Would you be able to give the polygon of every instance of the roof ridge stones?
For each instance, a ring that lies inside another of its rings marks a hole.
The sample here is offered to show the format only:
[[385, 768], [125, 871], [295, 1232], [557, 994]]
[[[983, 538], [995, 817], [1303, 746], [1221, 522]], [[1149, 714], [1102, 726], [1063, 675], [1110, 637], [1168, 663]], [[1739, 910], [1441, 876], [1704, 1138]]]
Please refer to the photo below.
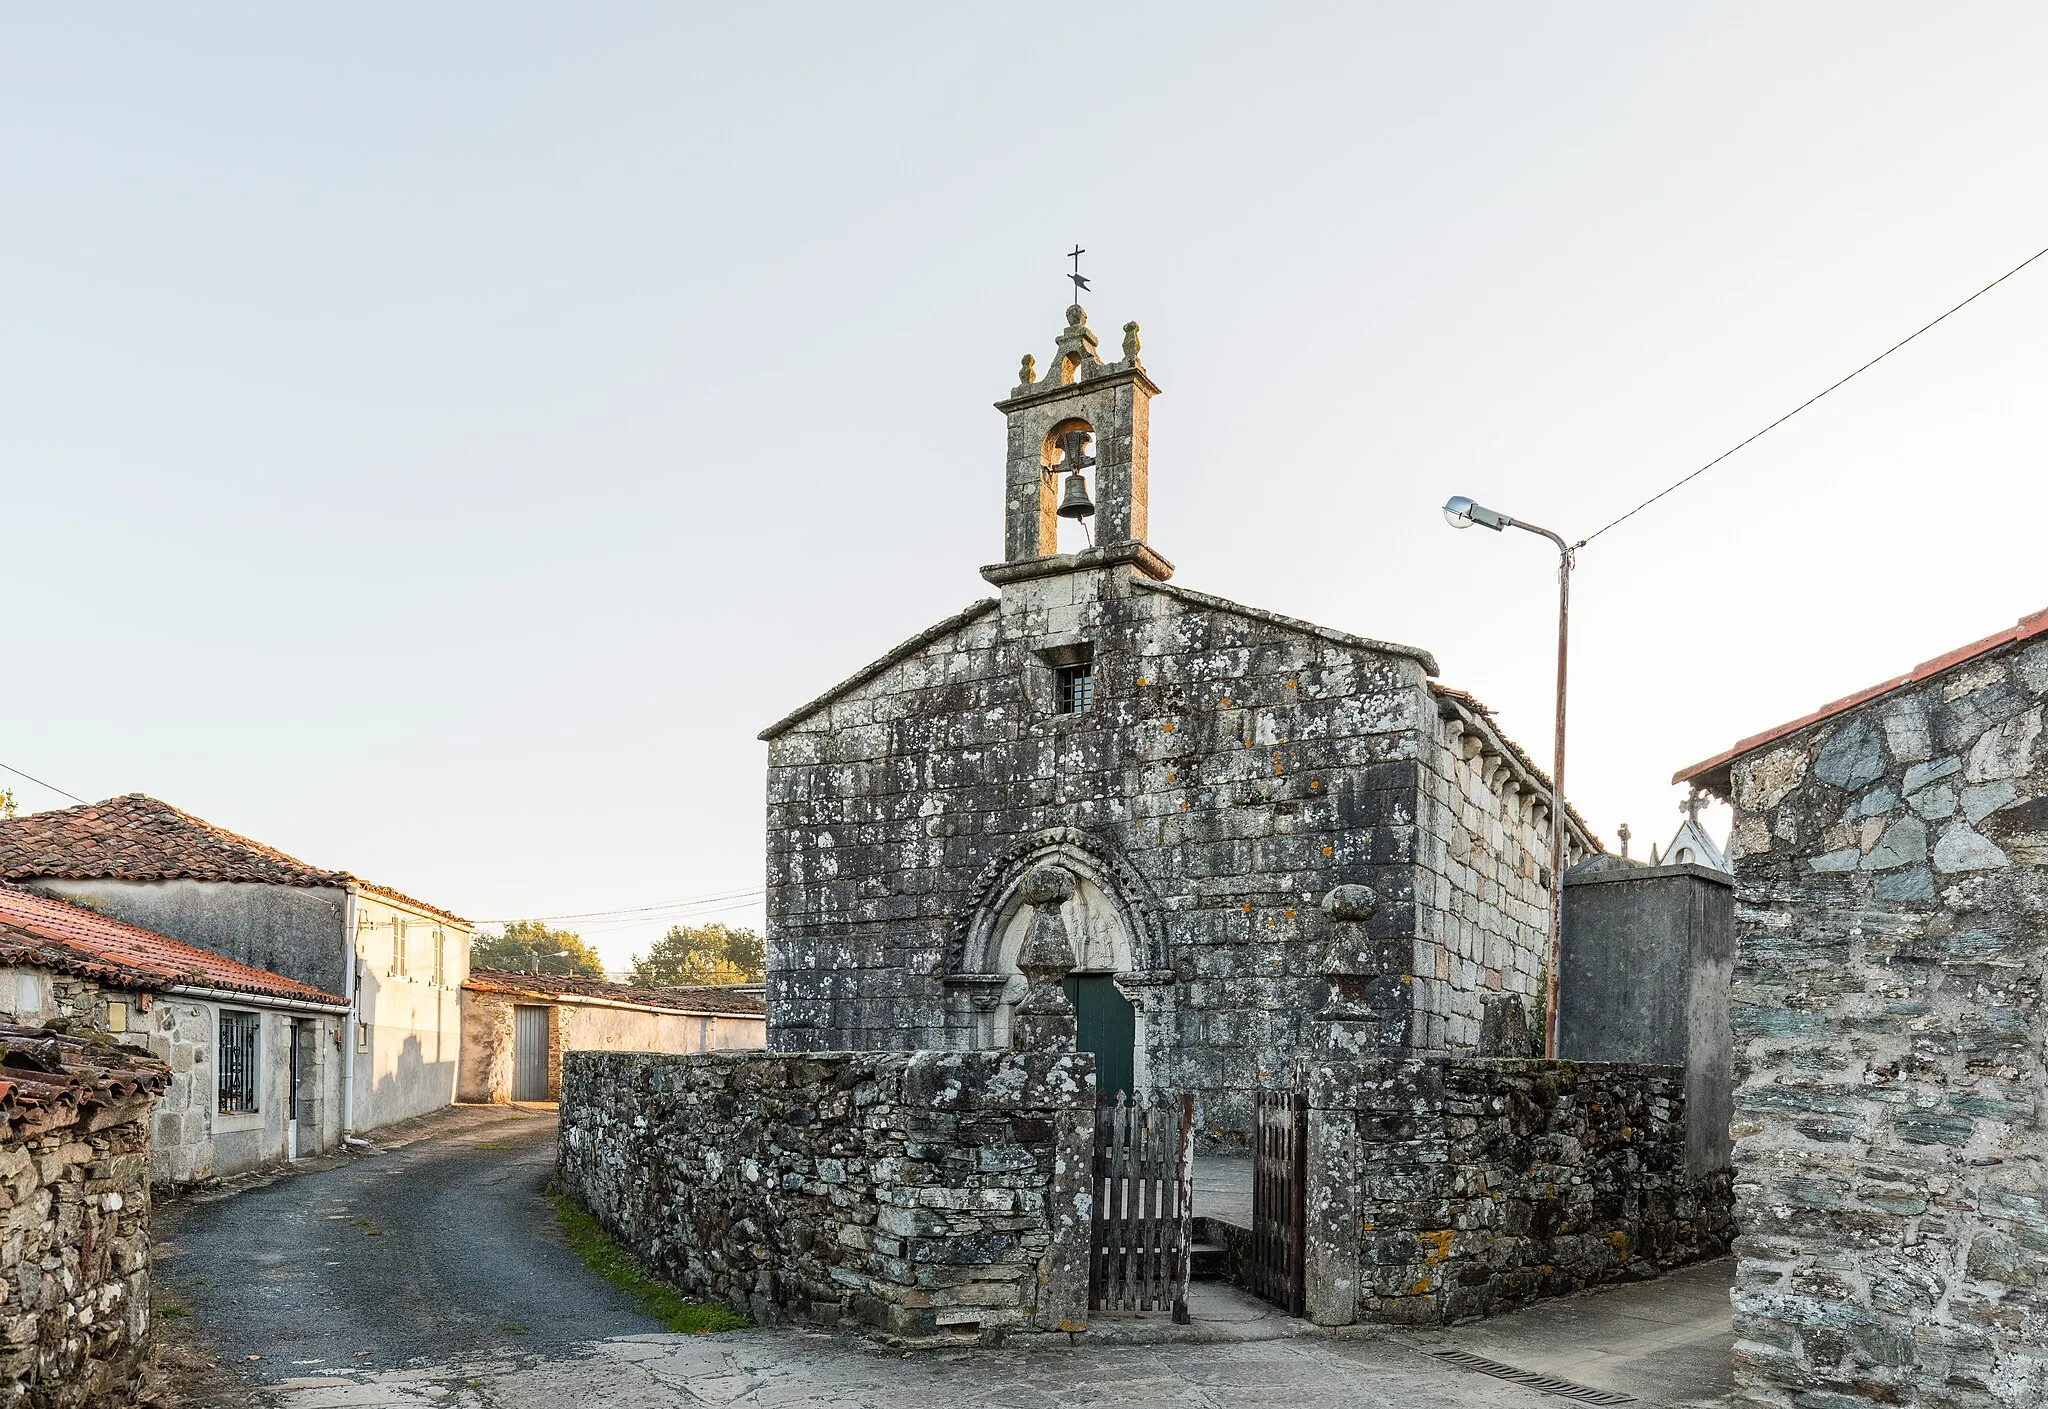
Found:
[[321, 869], [268, 845], [230, 831], [144, 793], [136, 792], [73, 807], [39, 812], [0, 821], [0, 879], [177, 880], [249, 882], [302, 887], [353, 887], [465, 926], [468, 920], [391, 888], [365, 881], [348, 872]]

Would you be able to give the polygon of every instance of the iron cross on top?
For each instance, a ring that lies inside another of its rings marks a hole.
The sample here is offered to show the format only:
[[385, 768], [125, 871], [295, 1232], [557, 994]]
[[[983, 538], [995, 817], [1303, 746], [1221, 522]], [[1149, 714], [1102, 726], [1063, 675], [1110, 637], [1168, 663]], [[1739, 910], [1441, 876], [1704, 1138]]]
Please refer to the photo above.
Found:
[[1090, 286], [1088, 279], [1080, 274], [1078, 265], [1079, 257], [1087, 251], [1077, 244], [1067, 257], [1074, 261], [1074, 270], [1068, 277], [1075, 286], [1077, 302], [1080, 293], [1088, 291]]

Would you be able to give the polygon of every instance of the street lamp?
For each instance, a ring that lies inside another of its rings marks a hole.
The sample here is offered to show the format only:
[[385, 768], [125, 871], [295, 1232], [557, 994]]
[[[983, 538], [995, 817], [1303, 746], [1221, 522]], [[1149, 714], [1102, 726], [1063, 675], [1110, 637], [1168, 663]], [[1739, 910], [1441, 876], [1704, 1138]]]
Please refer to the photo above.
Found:
[[1560, 551], [1557, 673], [1556, 677], [1554, 754], [1551, 781], [1551, 914], [1545, 1000], [1545, 1055], [1557, 1058], [1559, 964], [1562, 922], [1564, 843], [1566, 820], [1562, 791], [1565, 770], [1569, 584], [1575, 549], [1555, 532], [1489, 509], [1461, 495], [1446, 502], [1443, 511], [1448, 523], [1460, 530], [1477, 524], [1498, 532], [1511, 526], [1548, 538]]
[[539, 951], [531, 951], [530, 955], [532, 967], [531, 974], [539, 977], [541, 964], [544, 960], [559, 957], [567, 957], [570, 951], [555, 951], [543, 953]]

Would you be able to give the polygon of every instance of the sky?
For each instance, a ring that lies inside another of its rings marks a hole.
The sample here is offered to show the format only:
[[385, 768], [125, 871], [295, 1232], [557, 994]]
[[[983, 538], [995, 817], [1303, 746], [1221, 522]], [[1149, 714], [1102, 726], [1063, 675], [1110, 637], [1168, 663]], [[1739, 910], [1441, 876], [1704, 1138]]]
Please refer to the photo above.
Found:
[[[2016, 5], [549, 5], [0, 7], [0, 662], [0, 762], [88, 800], [139, 790], [301, 856], [486, 920], [684, 906], [570, 922], [616, 966], [678, 919], [761, 923], [764, 726], [928, 624], [989, 593], [976, 569], [1000, 557], [1004, 397], [1026, 351], [1045, 362], [1069, 298], [1064, 251], [1084, 245], [1091, 321], [1108, 348], [1137, 319], [1153, 377], [1151, 540], [1189, 587], [1429, 651], [1541, 760], [1550, 757], [1556, 553], [1535, 536], [1451, 530], [1438, 506], [1459, 493], [1577, 539], [1707, 461], [2048, 244], [2048, 106], [2038, 101], [2048, 8]], [[1607, 840], [1627, 821], [1637, 856], [1679, 825], [1674, 769], [2048, 605], [2040, 526], [2048, 512], [2048, 258], [1584, 552], [1574, 579], [1569, 794]], [[7, 775], [23, 810], [69, 805], [63, 793]]]

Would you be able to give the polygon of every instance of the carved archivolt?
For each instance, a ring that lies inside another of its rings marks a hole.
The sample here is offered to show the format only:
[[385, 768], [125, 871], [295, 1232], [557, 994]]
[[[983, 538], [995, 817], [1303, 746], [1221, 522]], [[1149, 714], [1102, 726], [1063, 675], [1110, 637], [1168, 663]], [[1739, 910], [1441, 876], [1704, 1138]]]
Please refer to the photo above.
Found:
[[1117, 909], [1131, 939], [1134, 957], [1140, 970], [1159, 971], [1168, 967], [1165, 937], [1159, 921], [1157, 898], [1148, 881], [1114, 848], [1093, 834], [1078, 828], [1060, 827], [1041, 830], [1011, 847], [984, 868], [973, 887], [969, 905], [955, 925], [947, 969], [949, 976], [989, 973], [995, 964], [1001, 926], [1019, 882], [1030, 869], [1046, 862], [1061, 865], [1090, 881]]

